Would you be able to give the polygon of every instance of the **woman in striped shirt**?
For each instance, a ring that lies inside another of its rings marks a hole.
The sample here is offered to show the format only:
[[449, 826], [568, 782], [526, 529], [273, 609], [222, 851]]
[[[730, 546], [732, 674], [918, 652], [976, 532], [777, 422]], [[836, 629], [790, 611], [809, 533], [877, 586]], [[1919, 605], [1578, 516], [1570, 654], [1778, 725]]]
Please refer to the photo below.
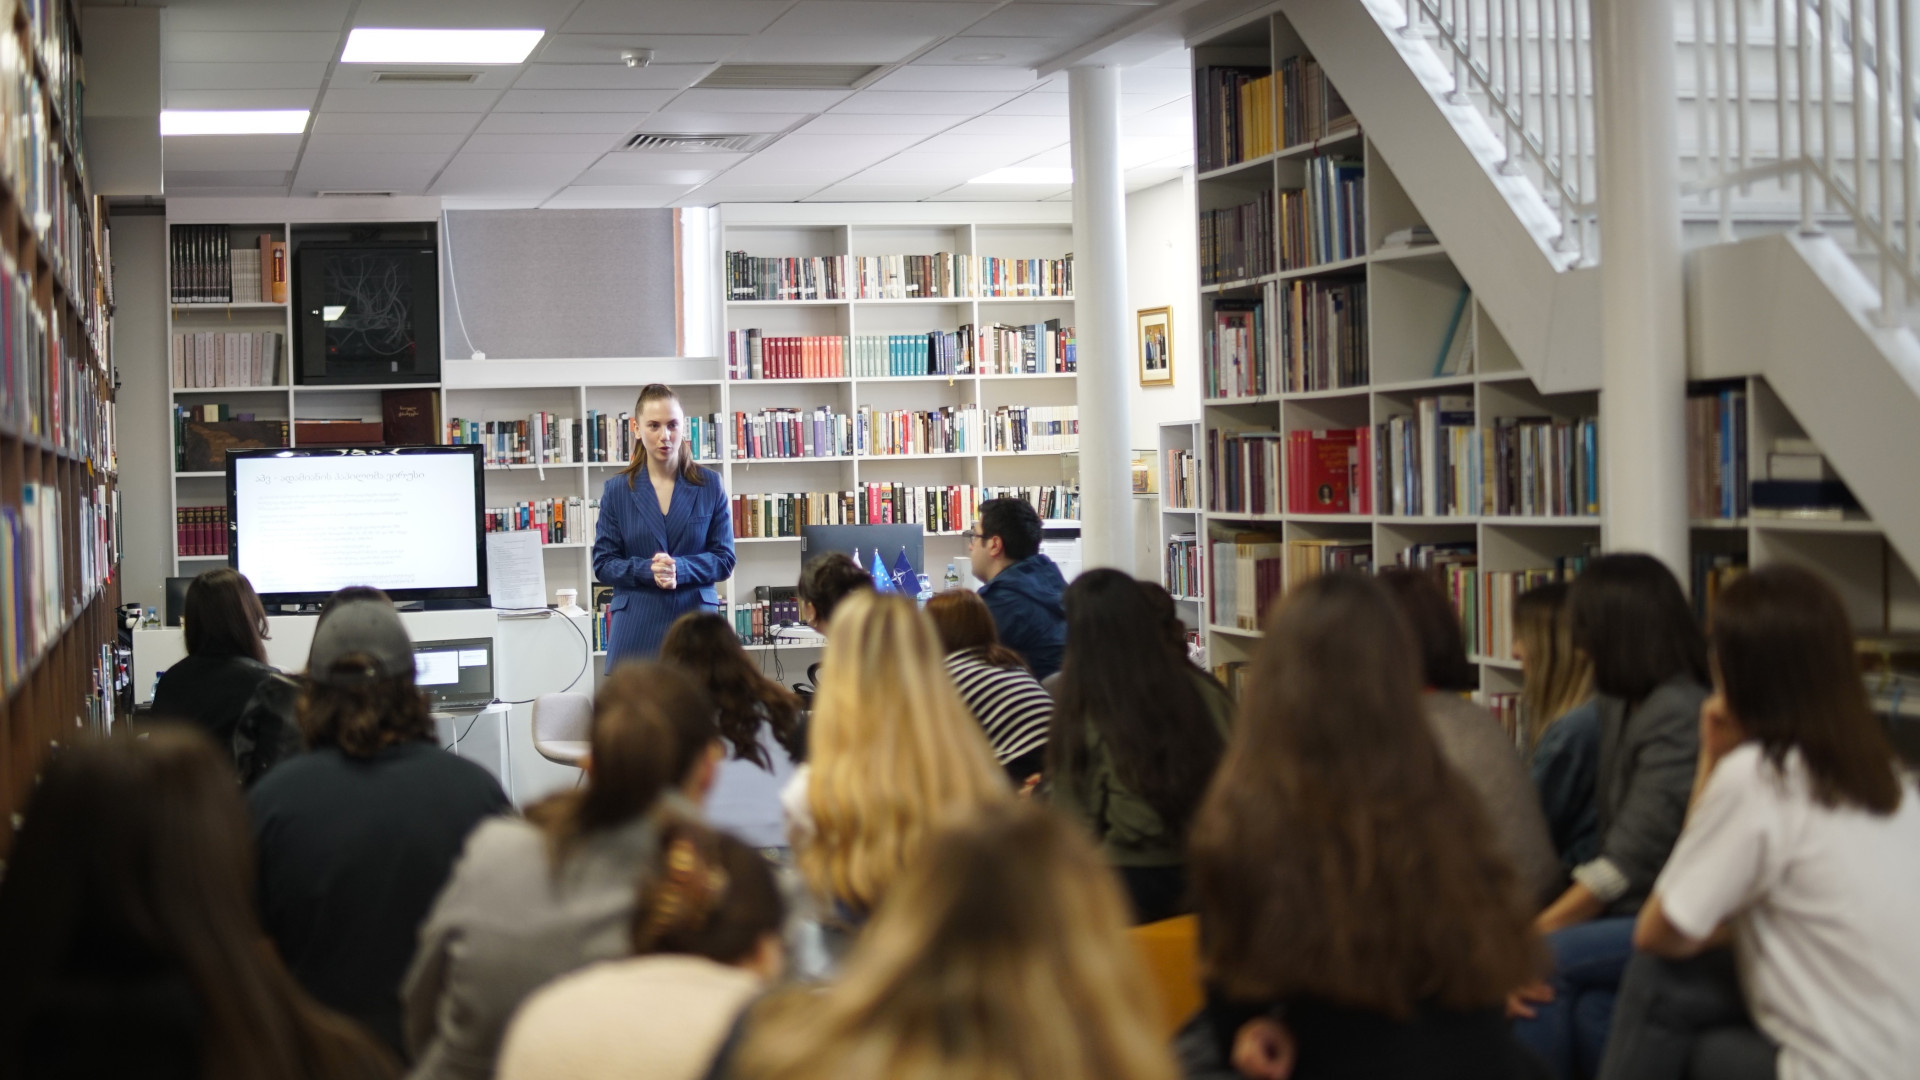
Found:
[[924, 610], [935, 626], [946, 654], [945, 663], [960, 695], [982, 726], [997, 759], [1017, 786], [1042, 773], [1053, 701], [1018, 654], [999, 643], [991, 611], [977, 593], [962, 588], [939, 593], [928, 601]]

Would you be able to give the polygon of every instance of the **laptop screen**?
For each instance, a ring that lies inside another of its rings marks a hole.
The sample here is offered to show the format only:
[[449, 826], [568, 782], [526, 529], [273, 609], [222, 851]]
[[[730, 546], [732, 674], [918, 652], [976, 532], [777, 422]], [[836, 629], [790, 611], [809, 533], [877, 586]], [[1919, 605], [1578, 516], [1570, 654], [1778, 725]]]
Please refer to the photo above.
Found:
[[426, 693], [435, 707], [477, 707], [489, 704], [494, 698], [492, 666], [493, 640], [489, 638], [414, 642], [415, 683]]

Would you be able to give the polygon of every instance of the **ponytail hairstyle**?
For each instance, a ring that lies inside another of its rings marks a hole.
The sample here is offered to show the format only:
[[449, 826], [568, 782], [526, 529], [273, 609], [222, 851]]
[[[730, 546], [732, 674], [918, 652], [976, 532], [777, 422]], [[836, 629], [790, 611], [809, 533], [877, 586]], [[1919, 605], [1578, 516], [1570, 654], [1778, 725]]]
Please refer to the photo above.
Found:
[[664, 825], [654, 866], [643, 878], [631, 926], [631, 942], [635, 955], [678, 954], [699, 956], [728, 966], [748, 961], [767, 935], [778, 935], [785, 919], [785, 904], [768, 861], [745, 842], [698, 822], [675, 817]]
[[[693, 485], [702, 486], [706, 483], [706, 471], [694, 462], [690, 432], [683, 430], [679, 449], [677, 471], [680, 478]], [[662, 383], [651, 383], [642, 387], [634, 411], [634, 420], [637, 424], [641, 413], [649, 402], [665, 400], [681, 411], [684, 425], [685, 414], [677, 395], [671, 387]], [[636, 438], [635, 448], [642, 452], [631, 455], [629, 463], [622, 473], [630, 490], [634, 489], [636, 478], [646, 470], [648, 457], [643, 447]]]

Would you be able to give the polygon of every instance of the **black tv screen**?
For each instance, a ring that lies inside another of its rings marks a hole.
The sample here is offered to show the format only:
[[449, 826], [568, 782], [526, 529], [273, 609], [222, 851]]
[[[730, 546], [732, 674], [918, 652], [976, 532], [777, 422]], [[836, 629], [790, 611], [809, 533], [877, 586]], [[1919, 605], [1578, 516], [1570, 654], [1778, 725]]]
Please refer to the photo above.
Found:
[[344, 243], [303, 241], [293, 252], [298, 382], [310, 385], [438, 381], [440, 368], [437, 256], [431, 243]]
[[475, 599], [488, 597], [483, 498], [483, 465], [480, 445], [409, 447], [340, 447], [231, 450], [226, 455], [230, 565], [246, 575], [266, 604], [318, 603], [339, 588], [358, 584], [380, 588], [396, 600]]

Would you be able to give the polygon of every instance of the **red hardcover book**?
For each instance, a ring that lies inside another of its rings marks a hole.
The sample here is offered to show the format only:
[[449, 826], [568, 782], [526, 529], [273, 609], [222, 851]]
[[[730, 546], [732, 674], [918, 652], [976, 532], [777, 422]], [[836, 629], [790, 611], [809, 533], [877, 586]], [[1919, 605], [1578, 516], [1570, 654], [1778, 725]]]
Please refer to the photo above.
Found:
[[1327, 514], [1352, 512], [1351, 490], [1354, 453], [1358, 437], [1358, 431], [1351, 429], [1313, 431], [1308, 436], [1308, 448], [1304, 458], [1303, 513]]

